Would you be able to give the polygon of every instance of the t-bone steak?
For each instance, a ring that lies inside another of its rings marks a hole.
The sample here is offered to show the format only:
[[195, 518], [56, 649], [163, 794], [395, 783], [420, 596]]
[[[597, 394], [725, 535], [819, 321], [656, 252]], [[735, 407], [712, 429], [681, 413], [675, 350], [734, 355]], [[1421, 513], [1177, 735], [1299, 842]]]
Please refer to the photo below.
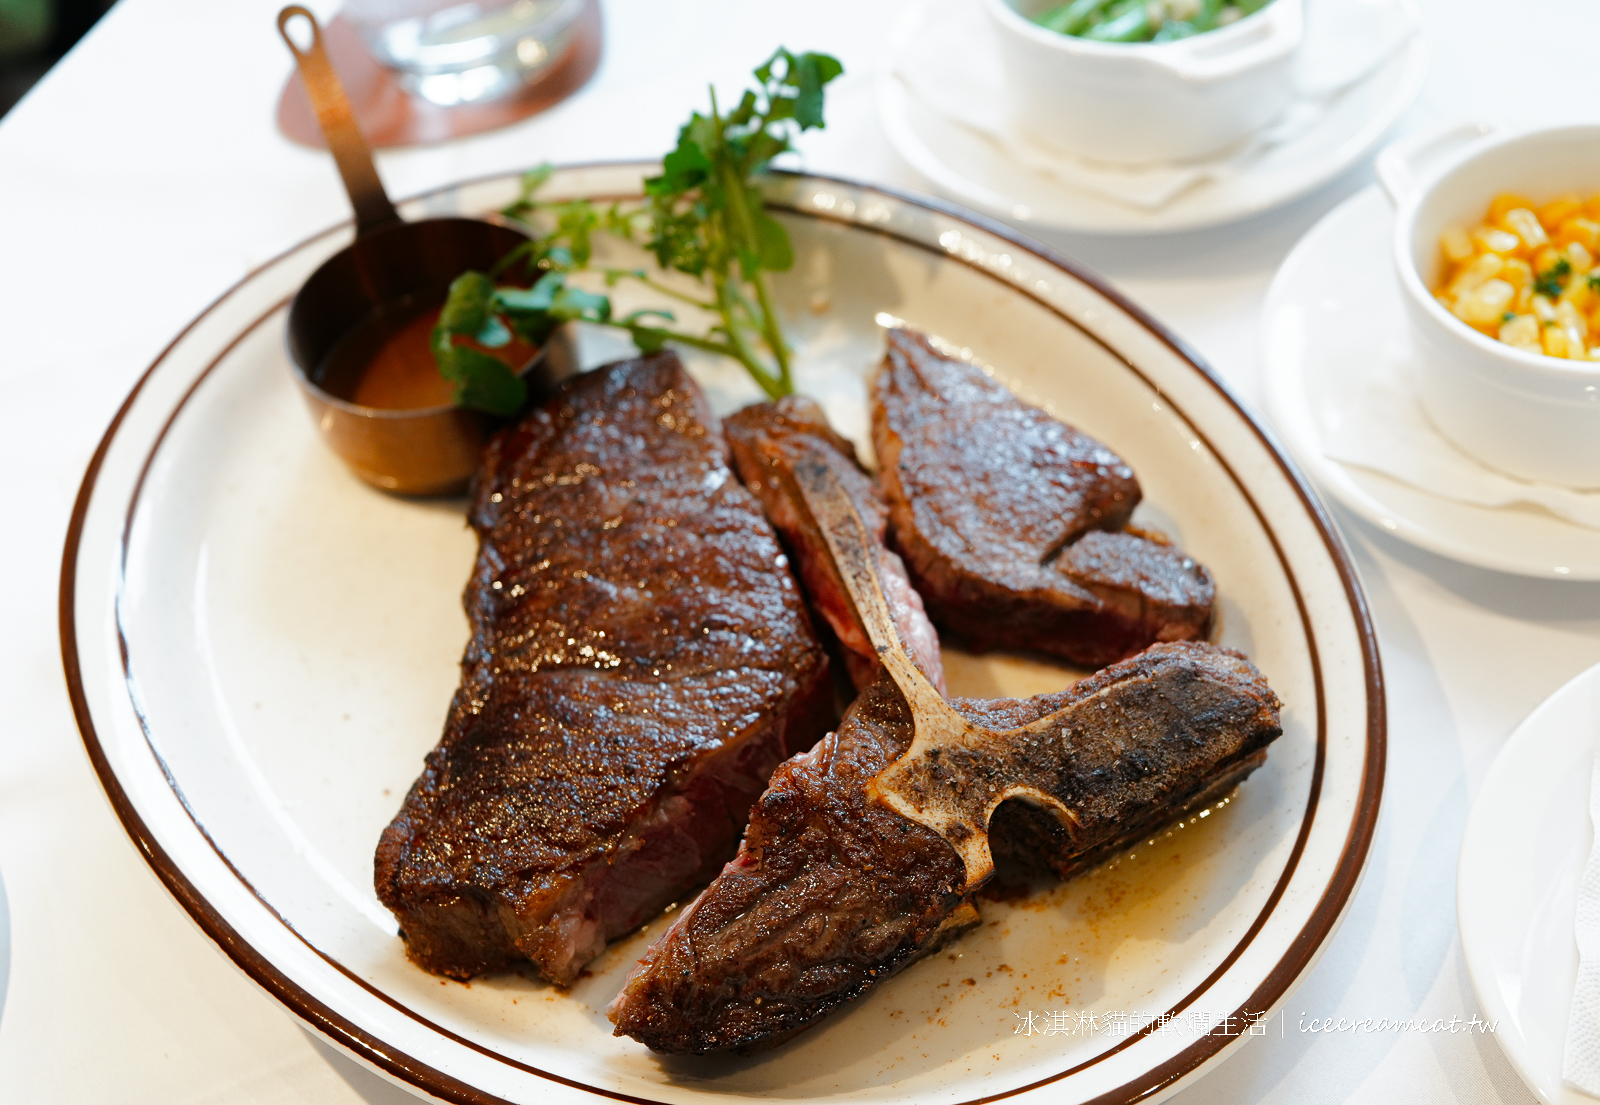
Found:
[[[871, 782], [912, 745], [914, 723], [905, 698], [887, 676], [861, 693], [833, 735], [780, 767], [756, 807], [738, 855], [647, 951], [608, 1010], [617, 1030], [663, 1052], [753, 1051], [781, 1042], [884, 981], [977, 919], [962, 857], [944, 837], [870, 797]], [[1206, 643], [1164, 643], [1094, 674], [1066, 691], [1023, 700], [952, 699], [956, 712], [991, 731], [1019, 729], [1054, 715], [1041, 732], [991, 765], [1001, 771], [1025, 767], [1028, 781], [1070, 812], [1064, 819], [1014, 799], [996, 809], [987, 830], [997, 854], [1024, 854], [1066, 876], [1075, 873], [1230, 789], [1265, 760], [1267, 745], [1280, 734], [1279, 702], [1258, 670], [1238, 653]]]

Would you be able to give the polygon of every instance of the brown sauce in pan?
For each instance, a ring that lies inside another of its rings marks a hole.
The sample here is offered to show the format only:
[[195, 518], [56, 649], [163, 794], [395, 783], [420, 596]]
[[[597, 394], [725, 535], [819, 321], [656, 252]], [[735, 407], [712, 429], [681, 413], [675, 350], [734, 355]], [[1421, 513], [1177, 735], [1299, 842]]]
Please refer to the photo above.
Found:
[[[390, 410], [420, 410], [452, 404], [453, 384], [440, 376], [428, 341], [443, 306], [442, 296], [419, 300], [408, 300], [370, 315], [339, 340], [317, 370], [317, 384], [329, 394], [357, 405]], [[536, 352], [535, 347], [515, 337], [510, 343], [495, 350], [468, 343], [520, 370]]]

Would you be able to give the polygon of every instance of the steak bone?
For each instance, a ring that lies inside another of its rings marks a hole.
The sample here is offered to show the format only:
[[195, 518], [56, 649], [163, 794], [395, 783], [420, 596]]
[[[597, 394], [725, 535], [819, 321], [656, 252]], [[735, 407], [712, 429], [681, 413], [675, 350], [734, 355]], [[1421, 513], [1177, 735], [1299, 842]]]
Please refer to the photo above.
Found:
[[[1261, 696], [1240, 696], [1232, 686], [1202, 687], [1203, 677], [1193, 677], [1184, 697], [1196, 700], [1181, 706], [1170, 696], [1135, 684], [1109, 683], [1093, 694], [1020, 727], [993, 730], [973, 722], [949, 705], [904, 650], [877, 579], [869, 531], [839, 479], [824, 463], [797, 463], [793, 476], [885, 669], [904, 698], [912, 716], [914, 739], [906, 751], [869, 781], [868, 796], [939, 835], [958, 853], [965, 867], [965, 889], [970, 892], [991, 877], [995, 866], [989, 838], [990, 819], [1001, 804], [1016, 797], [1057, 820], [1071, 852], [1105, 835], [1107, 824], [1136, 819], [1169, 800], [1164, 780], [1182, 778], [1210, 765], [1199, 762], [1212, 754], [1196, 725], [1236, 724], [1246, 728], [1259, 720], [1275, 729], [1276, 718], [1254, 719], [1260, 702], [1276, 702], [1255, 670], [1241, 658], [1229, 676], [1260, 684]], [[1131, 733], [1166, 732], [1148, 766], [1147, 787], [1128, 779], [1114, 793], [1097, 794], [1083, 784], [1088, 774], [1073, 751], [1083, 730], [1105, 727], [1107, 723]]]

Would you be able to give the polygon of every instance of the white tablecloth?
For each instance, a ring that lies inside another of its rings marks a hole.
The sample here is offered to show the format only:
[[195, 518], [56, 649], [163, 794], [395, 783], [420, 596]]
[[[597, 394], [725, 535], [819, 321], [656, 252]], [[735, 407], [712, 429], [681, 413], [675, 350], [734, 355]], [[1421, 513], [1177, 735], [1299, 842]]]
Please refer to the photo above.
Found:
[[[290, 61], [272, 26], [278, 0], [124, 0], [0, 125], [0, 477], [6, 521], [0, 541], [0, 989], [0, 1099], [9, 1102], [401, 1102], [407, 1095], [322, 1044], [229, 964], [164, 893], [122, 832], [89, 769], [67, 702], [57, 644], [55, 600], [61, 544], [76, 487], [97, 439], [136, 377], [181, 326], [249, 268], [347, 213], [327, 157], [289, 144], [273, 128], [273, 109]], [[1298, 1029], [1304, 1017], [1469, 1017], [1478, 1011], [1456, 939], [1454, 876], [1459, 839], [1476, 786], [1511, 729], [1546, 695], [1600, 658], [1600, 586], [1523, 581], [1438, 560], [1341, 516], [1378, 623], [1389, 690], [1390, 761], [1383, 814], [1362, 887], [1325, 955], [1269, 1031], [1177, 1099], [1186, 1103], [1531, 1101], [1491, 1037], [1475, 1034], [1312, 1035]], [[606, 0], [607, 50], [599, 75], [578, 95], [546, 114], [497, 134], [380, 155], [380, 169], [394, 195], [534, 163], [659, 156], [711, 77], [728, 90], [777, 43], [836, 52], [848, 72], [829, 92], [829, 129], [804, 143], [808, 168], [916, 188], [923, 183], [889, 151], [873, 110], [872, 85], [897, 0]], [[1370, 178], [1366, 165], [1289, 208], [1225, 229], [1147, 241], [1050, 236], [1051, 242], [1096, 268], [1197, 347], [1250, 403], [1259, 398], [1256, 331], [1262, 297], [1281, 258], [1315, 219]], [[1437, 53], [1426, 89], [1399, 132], [1458, 116], [1559, 120], [1600, 115], [1593, 80], [1600, 8], [1593, 0], [1432, 0], [1424, 4]]]

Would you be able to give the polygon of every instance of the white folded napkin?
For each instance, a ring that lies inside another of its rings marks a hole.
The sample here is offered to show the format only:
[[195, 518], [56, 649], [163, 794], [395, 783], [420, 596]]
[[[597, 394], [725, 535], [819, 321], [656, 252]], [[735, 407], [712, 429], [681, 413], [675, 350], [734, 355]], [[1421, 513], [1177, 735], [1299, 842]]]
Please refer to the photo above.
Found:
[[1392, 361], [1373, 366], [1373, 374], [1341, 413], [1338, 422], [1324, 432], [1323, 454], [1345, 465], [1374, 471], [1440, 497], [1485, 507], [1538, 506], [1566, 520], [1590, 528], [1600, 529], [1600, 491], [1582, 491], [1516, 479], [1492, 470], [1456, 448], [1433, 427], [1406, 380], [1403, 366]]
[[1597, 756], [1592, 774], [1589, 807], [1596, 846], [1592, 846], [1579, 887], [1575, 924], [1575, 932], [1580, 962], [1569, 1018], [1563, 1061], [1563, 1080], [1572, 1087], [1591, 1096], [1600, 1097], [1600, 755]]
[[1095, 162], [1037, 140], [1014, 129], [1005, 107], [1004, 75], [993, 33], [976, 0], [921, 0], [920, 17], [893, 60], [893, 70], [913, 96], [946, 117], [989, 140], [1020, 165], [1075, 188], [1143, 210], [1159, 210], [1198, 182], [1223, 180], [1247, 170], [1272, 149], [1303, 134], [1350, 89], [1388, 60], [1417, 30], [1410, 8], [1399, 0], [1306, 0], [1305, 40], [1297, 60], [1297, 94], [1274, 124], [1239, 146], [1202, 161], [1129, 167]]

